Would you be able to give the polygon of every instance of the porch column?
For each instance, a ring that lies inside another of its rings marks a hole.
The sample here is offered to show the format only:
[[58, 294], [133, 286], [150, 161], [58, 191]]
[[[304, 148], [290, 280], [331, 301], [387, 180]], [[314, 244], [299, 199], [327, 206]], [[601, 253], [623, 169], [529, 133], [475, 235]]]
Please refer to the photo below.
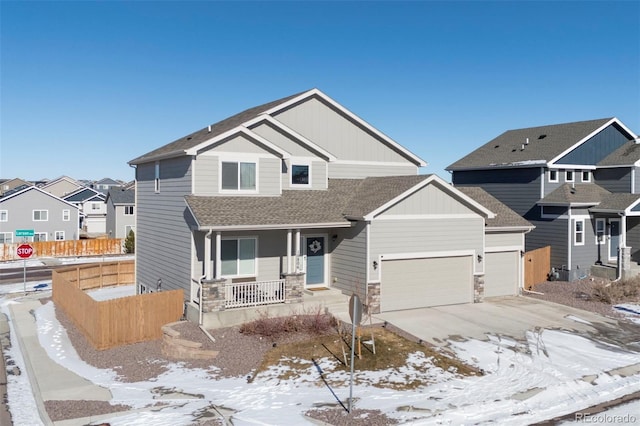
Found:
[[286, 272], [291, 274], [292, 270], [291, 260], [292, 244], [292, 230], [288, 228], [287, 233], [287, 265]]
[[205, 274], [205, 279], [209, 281], [212, 277], [212, 262], [213, 262], [211, 250], [211, 243], [212, 245], [211, 237], [211, 230], [205, 234], [204, 243], [205, 244], [204, 251], [204, 258], [205, 266], [204, 270]]
[[627, 247], [626, 240], [626, 226], [627, 218], [626, 214], [621, 216], [621, 238], [620, 247]]
[[296, 229], [295, 240], [295, 272], [299, 272], [299, 264], [300, 250], [301, 240], [300, 229]]
[[221, 275], [221, 232], [217, 230], [216, 234], [216, 238], [215, 261], [215, 277], [214, 277], [216, 280], [220, 279]]

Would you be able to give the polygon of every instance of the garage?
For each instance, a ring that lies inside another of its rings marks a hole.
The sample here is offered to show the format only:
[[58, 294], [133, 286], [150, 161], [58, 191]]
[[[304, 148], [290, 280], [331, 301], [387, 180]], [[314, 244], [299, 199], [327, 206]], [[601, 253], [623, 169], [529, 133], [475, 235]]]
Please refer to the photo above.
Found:
[[485, 276], [484, 297], [491, 297], [511, 295], [515, 295], [518, 293], [519, 273], [519, 263], [520, 257], [518, 251], [505, 251], [503, 252], [489, 252], [485, 253], [486, 257], [485, 270]]
[[381, 265], [381, 275], [380, 296], [382, 312], [445, 305], [468, 303], [473, 301], [473, 268], [472, 255], [460, 256], [382, 260]]

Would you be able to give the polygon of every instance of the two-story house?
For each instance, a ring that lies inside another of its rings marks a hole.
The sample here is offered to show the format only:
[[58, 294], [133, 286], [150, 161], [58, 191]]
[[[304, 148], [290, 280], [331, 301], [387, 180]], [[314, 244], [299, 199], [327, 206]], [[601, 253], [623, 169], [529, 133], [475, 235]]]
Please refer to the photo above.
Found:
[[184, 289], [187, 314], [198, 310], [200, 315], [242, 306], [299, 301], [305, 292], [331, 288], [347, 295], [358, 294], [372, 312], [479, 301], [486, 295], [517, 294], [522, 285], [524, 234], [532, 229], [530, 224], [480, 188], [461, 192], [435, 175], [418, 175], [424, 161], [317, 89], [313, 89], [246, 110], [129, 161], [136, 169], [136, 278], [139, 292], [161, 289]]
[[85, 187], [83, 183], [67, 176], [61, 176], [51, 180], [38, 186], [42, 189], [58, 197], [63, 198], [67, 195]]
[[16, 237], [15, 231], [25, 229], [34, 230], [34, 236], [24, 238], [25, 241], [48, 241], [71, 240], [80, 239], [77, 226], [79, 213], [77, 207], [35, 186], [23, 186], [7, 192], [0, 199], [0, 244], [22, 242], [23, 237]]
[[108, 192], [106, 199], [106, 205], [107, 209], [106, 218], [106, 232], [113, 238], [119, 238], [124, 239], [128, 236], [130, 231], [135, 231], [135, 189], [111, 188]]
[[78, 226], [85, 236], [100, 236], [106, 234], [106, 217], [107, 213], [106, 198], [105, 194], [94, 189], [86, 187], [82, 187], [63, 197], [63, 199], [79, 207], [80, 213], [80, 217]]
[[637, 136], [615, 117], [596, 120], [509, 130], [468, 154], [447, 168], [452, 174], [452, 181], [457, 188], [472, 185], [481, 187], [535, 225], [535, 230], [527, 236], [527, 250], [551, 245], [551, 263], [561, 279], [576, 279], [590, 274], [592, 264], [615, 265], [619, 272], [633, 270], [631, 261], [639, 262], [640, 257], [640, 145]]

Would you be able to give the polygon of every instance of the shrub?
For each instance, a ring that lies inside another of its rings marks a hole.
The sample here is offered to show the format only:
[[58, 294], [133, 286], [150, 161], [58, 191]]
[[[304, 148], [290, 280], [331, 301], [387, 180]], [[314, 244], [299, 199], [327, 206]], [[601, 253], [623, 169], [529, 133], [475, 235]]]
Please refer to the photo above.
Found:
[[135, 252], [135, 235], [133, 230], [130, 230], [126, 238], [124, 243], [125, 247], [125, 252], [130, 254]]
[[312, 334], [323, 334], [328, 332], [336, 326], [337, 322], [333, 315], [322, 313], [319, 308], [316, 313], [297, 315], [293, 315], [282, 317], [269, 317], [267, 313], [263, 313], [258, 319], [241, 325], [240, 332], [249, 335], [258, 335], [264, 337], [277, 337], [287, 333], [304, 332]]
[[632, 278], [616, 282], [596, 284], [593, 289], [592, 296], [599, 301], [609, 304], [615, 304], [625, 302], [634, 302], [640, 299], [640, 277], [634, 277]]

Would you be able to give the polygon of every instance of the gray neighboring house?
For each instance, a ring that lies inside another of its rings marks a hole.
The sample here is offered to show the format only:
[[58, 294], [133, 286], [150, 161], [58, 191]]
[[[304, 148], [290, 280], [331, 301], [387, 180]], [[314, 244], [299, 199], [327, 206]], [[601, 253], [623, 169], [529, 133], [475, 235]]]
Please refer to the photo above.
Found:
[[106, 225], [107, 207], [105, 202], [106, 195], [94, 189], [85, 187], [81, 187], [75, 191], [63, 197], [63, 199], [79, 207], [80, 211], [79, 229], [87, 236], [101, 236], [106, 234]]
[[109, 178], [103, 178], [103, 179], [96, 181], [91, 184], [91, 188], [92, 188], [106, 195], [111, 188], [118, 188], [123, 186], [123, 182], [117, 181], [113, 179]]
[[[40, 241], [73, 240], [79, 239], [78, 220], [79, 212], [77, 207], [35, 186], [26, 186], [17, 188], [4, 194], [0, 199], [0, 243], [10, 243], [26, 241]], [[19, 229], [32, 229], [35, 233], [35, 237], [15, 237], [15, 231]]]
[[136, 167], [136, 279], [139, 293], [159, 289], [183, 289], [187, 314], [199, 311], [206, 325], [208, 314], [255, 304], [299, 301], [304, 291], [337, 290], [346, 295], [358, 294], [372, 312], [481, 301], [485, 295], [517, 294], [522, 286], [524, 237], [533, 227], [480, 188], [466, 194], [436, 176], [417, 174], [425, 162], [317, 89], [311, 90], [256, 107], [204, 128], [132, 160], [129, 164]]
[[530, 250], [551, 245], [551, 263], [559, 278], [573, 280], [602, 270], [601, 265], [617, 269], [617, 274], [635, 274], [640, 257], [640, 142], [635, 134], [616, 118], [601, 119], [512, 130], [507, 131], [449, 166], [454, 185], [460, 189], [465, 186], [480, 186], [533, 224], [536, 229], [527, 236], [526, 249]]
[[107, 209], [106, 218], [106, 231], [108, 235], [113, 238], [119, 238], [126, 239], [130, 231], [135, 231], [135, 189], [130, 189], [110, 188], [106, 198], [106, 205]]

